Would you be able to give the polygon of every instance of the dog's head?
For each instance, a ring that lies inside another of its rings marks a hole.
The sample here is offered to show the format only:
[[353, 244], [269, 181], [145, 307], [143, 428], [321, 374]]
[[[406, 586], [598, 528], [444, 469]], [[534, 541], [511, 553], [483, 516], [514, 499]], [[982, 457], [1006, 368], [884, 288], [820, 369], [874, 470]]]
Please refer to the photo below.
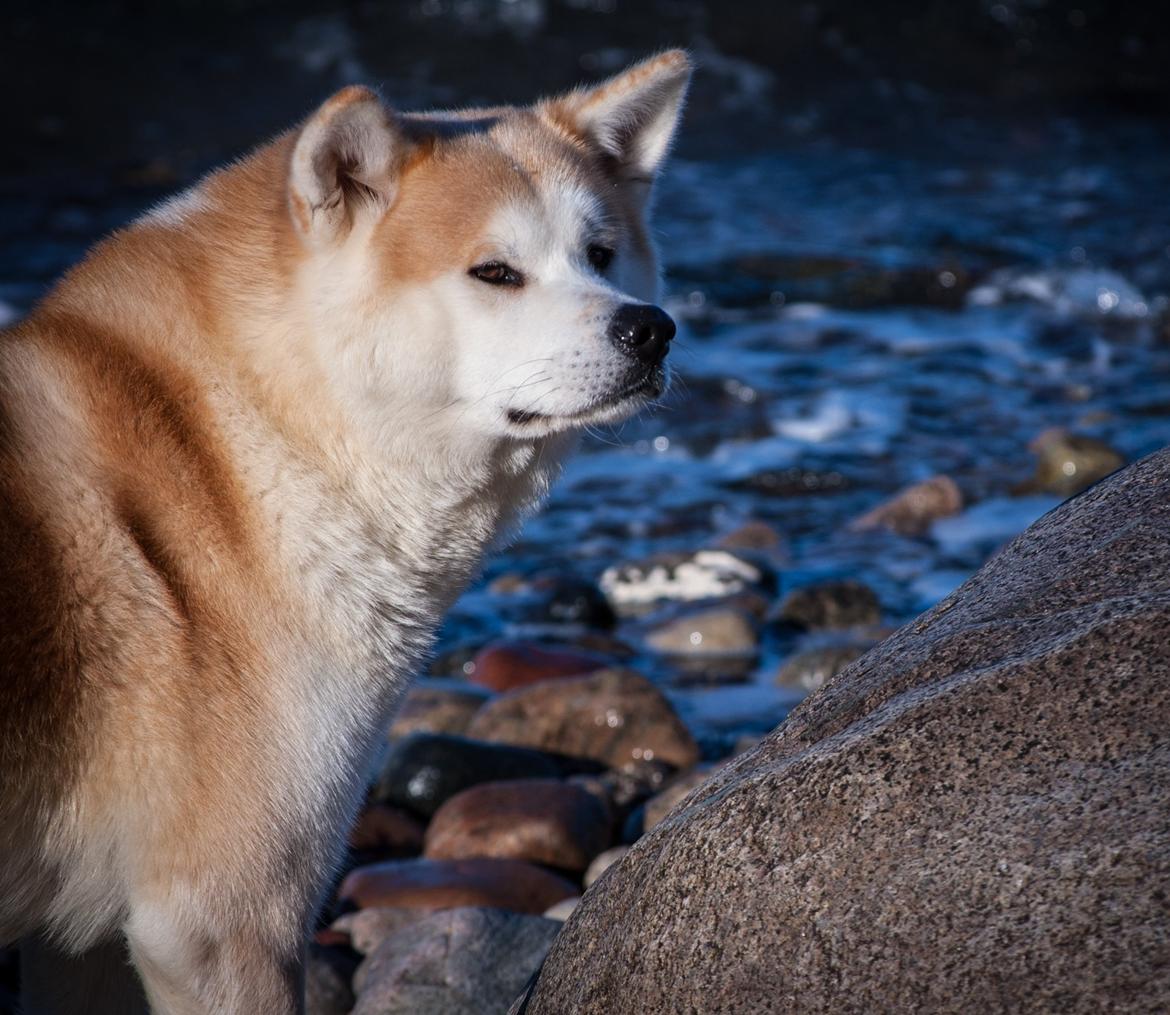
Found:
[[592, 88], [582, 89], [524, 108], [512, 107], [433, 114], [394, 114], [369, 89], [349, 88], [332, 97], [304, 125], [295, 141], [288, 181], [289, 210], [305, 253], [299, 284], [322, 331], [334, 335], [338, 375], [372, 409], [393, 403], [396, 412], [442, 412], [487, 437], [538, 437], [623, 418], [664, 391], [666, 356], [675, 328], [657, 305], [658, 271], [646, 221], [652, 185], [674, 133], [691, 69], [685, 53], [671, 50]]

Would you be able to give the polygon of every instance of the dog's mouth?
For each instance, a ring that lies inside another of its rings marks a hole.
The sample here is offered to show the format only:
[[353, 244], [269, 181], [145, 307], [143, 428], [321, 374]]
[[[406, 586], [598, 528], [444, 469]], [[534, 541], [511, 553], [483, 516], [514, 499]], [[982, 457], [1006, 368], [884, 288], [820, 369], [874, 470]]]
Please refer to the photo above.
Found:
[[667, 374], [663, 366], [658, 365], [636, 382], [612, 394], [604, 396], [583, 409], [569, 414], [551, 415], [528, 409], [514, 408], [507, 410], [507, 418], [510, 423], [517, 426], [558, 423], [564, 425], [588, 422], [592, 419], [629, 402], [653, 399], [663, 394], [667, 383]]

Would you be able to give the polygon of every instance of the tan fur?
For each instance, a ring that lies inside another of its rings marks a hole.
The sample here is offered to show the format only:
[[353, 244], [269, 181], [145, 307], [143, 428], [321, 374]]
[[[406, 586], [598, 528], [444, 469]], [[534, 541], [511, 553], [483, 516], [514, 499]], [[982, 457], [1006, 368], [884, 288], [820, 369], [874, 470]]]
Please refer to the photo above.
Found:
[[[542, 493], [573, 436], [569, 425], [525, 433], [468, 431], [467, 410], [485, 411], [452, 381], [459, 354], [448, 340], [413, 353], [420, 336], [443, 330], [427, 285], [506, 314], [516, 294], [480, 291], [466, 270], [501, 241], [487, 235], [504, 209], [518, 215], [568, 186], [592, 196], [633, 270], [653, 270], [639, 196], [564, 106], [392, 117], [366, 89], [343, 90], [305, 124], [97, 246], [23, 322], [0, 336], [0, 774], [0, 944], [28, 937], [31, 1003], [96, 1011], [93, 992], [52, 999], [53, 956], [78, 956], [78, 982], [117, 982], [128, 997], [135, 989], [127, 953], [157, 1012], [275, 1012], [300, 1010], [300, 949], [357, 801], [366, 758], [442, 614], [478, 566], [483, 549]], [[583, 295], [582, 327], [590, 327], [613, 287]], [[381, 340], [382, 330], [416, 313], [402, 348]], [[383, 375], [412, 394], [409, 406], [371, 386]], [[660, 72], [639, 68], [620, 92]]]

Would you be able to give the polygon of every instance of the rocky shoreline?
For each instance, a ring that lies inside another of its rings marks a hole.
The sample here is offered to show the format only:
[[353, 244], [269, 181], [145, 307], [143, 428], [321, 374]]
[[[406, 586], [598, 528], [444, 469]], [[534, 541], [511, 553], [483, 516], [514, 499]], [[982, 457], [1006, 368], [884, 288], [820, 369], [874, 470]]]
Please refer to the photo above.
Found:
[[[1152, 759], [1168, 749], [1170, 652], [1156, 624], [1170, 609], [1170, 451], [1122, 471], [1042, 520], [939, 606], [889, 637], [873, 590], [840, 579], [786, 591], [769, 561], [775, 535], [756, 523], [708, 550], [611, 568], [598, 590], [544, 584], [545, 610], [567, 597], [592, 619], [571, 645], [513, 641], [486, 645], [457, 668], [459, 676], [413, 688], [391, 730], [382, 767], [351, 837], [351, 862], [312, 949], [310, 1013], [504, 1013], [552, 949], [526, 1011], [884, 1011], [900, 997], [943, 1006], [977, 996], [981, 975], [996, 983], [996, 1009], [1037, 1010], [1063, 991], [1080, 999], [1069, 1010], [1092, 1010], [1087, 998], [1170, 996], [1150, 951], [1124, 975], [1102, 965], [1123, 946], [1067, 940], [1109, 926], [1116, 942], [1164, 939], [1170, 826], [1159, 818], [1167, 789]], [[632, 642], [667, 656], [681, 679], [726, 680], [755, 661], [760, 630], [779, 626], [803, 639], [774, 679], [816, 694], [761, 744], [746, 736], [724, 757], [704, 751], [661, 689], [628, 666]], [[905, 526], [908, 510], [951, 509], [930, 487], [925, 498], [911, 488], [862, 522]], [[517, 578], [498, 583], [501, 596], [533, 593]], [[1150, 894], [1123, 890], [1144, 879]], [[1139, 566], [1143, 587], [1125, 587]], [[944, 935], [929, 948], [921, 934]]]

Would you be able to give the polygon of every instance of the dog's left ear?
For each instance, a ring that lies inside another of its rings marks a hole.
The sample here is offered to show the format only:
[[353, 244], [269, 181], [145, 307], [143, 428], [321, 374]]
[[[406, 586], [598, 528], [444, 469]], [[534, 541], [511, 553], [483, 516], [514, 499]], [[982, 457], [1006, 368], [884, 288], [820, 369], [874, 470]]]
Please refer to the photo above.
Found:
[[685, 51], [669, 50], [639, 63], [598, 85], [577, 90], [542, 103], [541, 109], [547, 116], [598, 147], [614, 160], [618, 176], [628, 180], [649, 183], [663, 163], [676, 129], [692, 70], [691, 61]]
[[288, 195], [290, 212], [295, 226], [306, 243], [321, 245], [343, 239], [361, 215], [381, 215], [395, 199], [400, 168], [404, 160], [406, 143], [393, 117], [377, 95], [367, 87], [351, 86], [330, 97], [304, 124], [295, 145], [289, 170]]

